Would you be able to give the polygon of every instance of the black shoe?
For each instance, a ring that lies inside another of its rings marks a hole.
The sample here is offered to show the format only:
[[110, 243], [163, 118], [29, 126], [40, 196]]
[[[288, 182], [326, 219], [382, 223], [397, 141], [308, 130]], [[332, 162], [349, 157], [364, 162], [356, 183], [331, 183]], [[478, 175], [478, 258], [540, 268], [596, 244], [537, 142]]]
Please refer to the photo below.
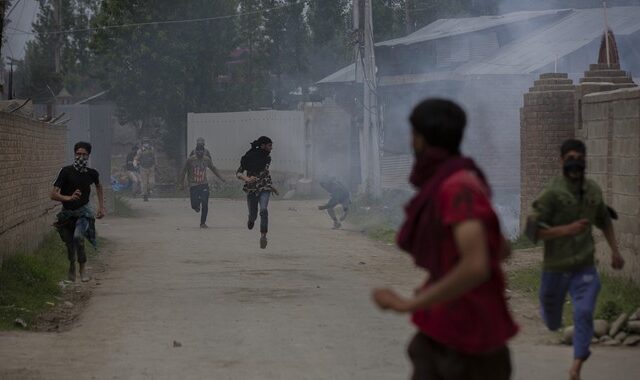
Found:
[[143, 201], [146, 202], [150, 201], [149, 200], [148, 195], [144, 195], [143, 197]]
[[191, 208], [197, 213], [201, 212], [200, 211], [200, 208], [198, 207], [194, 208]]
[[336, 230], [341, 228], [341, 223], [336, 220], [335, 222], [334, 220], [334, 224], [333, 229]]
[[205, 229], [210, 228], [204, 223], [203, 222], [200, 226], [200, 228]]
[[247, 222], [247, 227], [250, 231], [251, 230], [254, 228], [255, 223], [256, 222], [248, 220], [250, 221]]
[[267, 240], [266, 236], [262, 236], [260, 240], [260, 247], [261, 249], [265, 249], [267, 246], [268, 241]]

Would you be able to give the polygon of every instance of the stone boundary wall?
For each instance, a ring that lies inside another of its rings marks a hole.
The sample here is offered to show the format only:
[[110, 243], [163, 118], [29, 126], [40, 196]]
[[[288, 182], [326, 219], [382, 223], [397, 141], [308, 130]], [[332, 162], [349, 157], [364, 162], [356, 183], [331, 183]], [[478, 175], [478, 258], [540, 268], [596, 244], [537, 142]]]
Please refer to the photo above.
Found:
[[[589, 177], [597, 181], [604, 191], [605, 200], [619, 213], [619, 220], [614, 223], [621, 252], [627, 263], [623, 273], [640, 285], [640, 87], [585, 95], [582, 105], [582, 136], [587, 146], [587, 168]], [[610, 270], [610, 252], [603, 238], [599, 238], [597, 253], [602, 270]]]
[[7, 255], [17, 252], [29, 252], [36, 248], [44, 235], [52, 230], [51, 225], [58, 206], [48, 198], [52, 182], [60, 169], [65, 163], [66, 135], [66, 127], [49, 125], [18, 115], [0, 112], [0, 263]]
[[526, 218], [533, 202], [543, 189], [550, 179], [561, 173], [561, 167], [559, 162], [560, 146], [564, 140], [574, 137], [574, 102], [575, 88], [572, 81], [567, 74], [557, 73], [541, 74], [541, 76], [524, 96], [524, 104], [521, 110], [521, 153], [520, 165], [521, 169], [520, 226], [520, 231], [524, 231]]

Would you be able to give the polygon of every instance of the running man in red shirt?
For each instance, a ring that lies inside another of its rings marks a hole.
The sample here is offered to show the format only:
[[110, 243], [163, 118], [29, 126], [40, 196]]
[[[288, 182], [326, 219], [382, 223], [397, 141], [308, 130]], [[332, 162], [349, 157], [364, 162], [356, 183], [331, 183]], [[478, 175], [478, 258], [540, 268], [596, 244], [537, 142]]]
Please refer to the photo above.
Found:
[[408, 349], [414, 370], [412, 379], [474, 380], [479, 379], [503, 380], [511, 377], [511, 361], [507, 341], [517, 333], [517, 328], [508, 310], [505, 294], [505, 278], [500, 263], [511, 251], [501, 232], [499, 221], [490, 201], [490, 188], [484, 175], [472, 160], [459, 154], [467, 116], [459, 106], [449, 100], [431, 99], [418, 104], [410, 116], [413, 132], [413, 147], [417, 158], [410, 180], [418, 189], [417, 194], [406, 207], [406, 220], [398, 236], [398, 245], [413, 256], [416, 265], [428, 271], [427, 280], [411, 298], [404, 298], [390, 289], [375, 289], [373, 299], [380, 308], [401, 313], [412, 313], [412, 320], [418, 331], [411, 342]]

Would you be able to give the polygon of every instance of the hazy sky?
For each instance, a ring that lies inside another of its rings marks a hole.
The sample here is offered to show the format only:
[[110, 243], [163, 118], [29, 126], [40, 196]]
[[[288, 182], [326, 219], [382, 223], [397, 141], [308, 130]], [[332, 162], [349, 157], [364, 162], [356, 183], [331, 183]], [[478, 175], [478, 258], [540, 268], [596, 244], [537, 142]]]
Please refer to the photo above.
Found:
[[6, 41], [2, 47], [2, 58], [11, 57], [21, 60], [24, 56], [24, 50], [26, 42], [33, 37], [31, 35], [25, 34], [15, 29], [28, 32], [32, 31], [32, 23], [35, 21], [39, 7], [37, 0], [13, 0], [10, 8], [17, 4], [8, 17], [9, 22], [5, 29]]

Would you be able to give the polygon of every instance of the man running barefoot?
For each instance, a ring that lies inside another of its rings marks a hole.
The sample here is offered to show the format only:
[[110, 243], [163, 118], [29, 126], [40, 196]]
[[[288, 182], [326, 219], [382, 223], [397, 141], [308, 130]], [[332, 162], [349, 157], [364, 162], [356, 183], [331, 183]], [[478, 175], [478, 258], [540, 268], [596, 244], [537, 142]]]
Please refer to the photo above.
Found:
[[[70, 264], [68, 274], [69, 281], [76, 281], [76, 259], [79, 264], [79, 272], [82, 282], [90, 281], [85, 269], [87, 258], [84, 245], [84, 238], [88, 239], [96, 247], [95, 218], [103, 218], [105, 213], [103, 189], [100, 183], [98, 171], [87, 166], [92, 147], [88, 142], [77, 142], [74, 147], [74, 161], [73, 165], [63, 167], [54, 182], [50, 196], [51, 200], [62, 202], [62, 211], [57, 214], [57, 221], [54, 225], [67, 248], [68, 257]], [[96, 214], [89, 205], [91, 189], [91, 184], [95, 185], [99, 203], [98, 210]]]
[[186, 174], [187, 176], [190, 188], [190, 197], [192, 209], [197, 212], [201, 212], [200, 225], [201, 228], [208, 228], [206, 222], [208, 214], [208, 204], [210, 187], [207, 178], [207, 168], [211, 170], [222, 182], [226, 182], [219, 173], [217, 169], [213, 164], [210, 158], [205, 155], [204, 145], [195, 148], [195, 154], [189, 157], [180, 175], [178, 182], [181, 188], [184, 188], [184, 179]]
[[590, 346], [594, 331], [593, 316], [601, 284], [595, 264], [595, 246], [592, 234], [592, 225], [602, 231], [611, 249], [611, 266], [616, 270], [622, 269], [625, 262], [618, 249], [611, 217], [612, 212], [604, 202], [602, 191], [597, 183], [585, 177], [586, 161], [586, 148], [582, 140], [566, 140], [561, 147], [560, 158], [563, 173], [552, 179], [545, 189], [534, 202], [527, 224], [527, 235], [533, 241], [544, 240], [543, 270], [539, 295], [544, 323], [551, 331], [561, 328], [563, 309], [567, 293], [571, 296], [573, 309], [574, 331], [574, 358], [569, 377], [572, 380], [579, 380], [583, 364], [590, 356]]
[[247, 202], [249, 214], [248, 219], [247, 226], [249, 230], [253, 229], [259, 210], [260, 220], [260, 248], [265, 249], [267, 245], [268, 221], [268, 206], [271, 193], [278, 195], [278, 192], [273, 185], [269, 170], [271, 159], [270, 155], [273, 147], [272, 139], [263, 136], [251, 143], [251, 149], [247, 151], [241, 159], [241, 163], [236, 174], [239, 179], [245, 182], [243, 189], [247, 195]]

